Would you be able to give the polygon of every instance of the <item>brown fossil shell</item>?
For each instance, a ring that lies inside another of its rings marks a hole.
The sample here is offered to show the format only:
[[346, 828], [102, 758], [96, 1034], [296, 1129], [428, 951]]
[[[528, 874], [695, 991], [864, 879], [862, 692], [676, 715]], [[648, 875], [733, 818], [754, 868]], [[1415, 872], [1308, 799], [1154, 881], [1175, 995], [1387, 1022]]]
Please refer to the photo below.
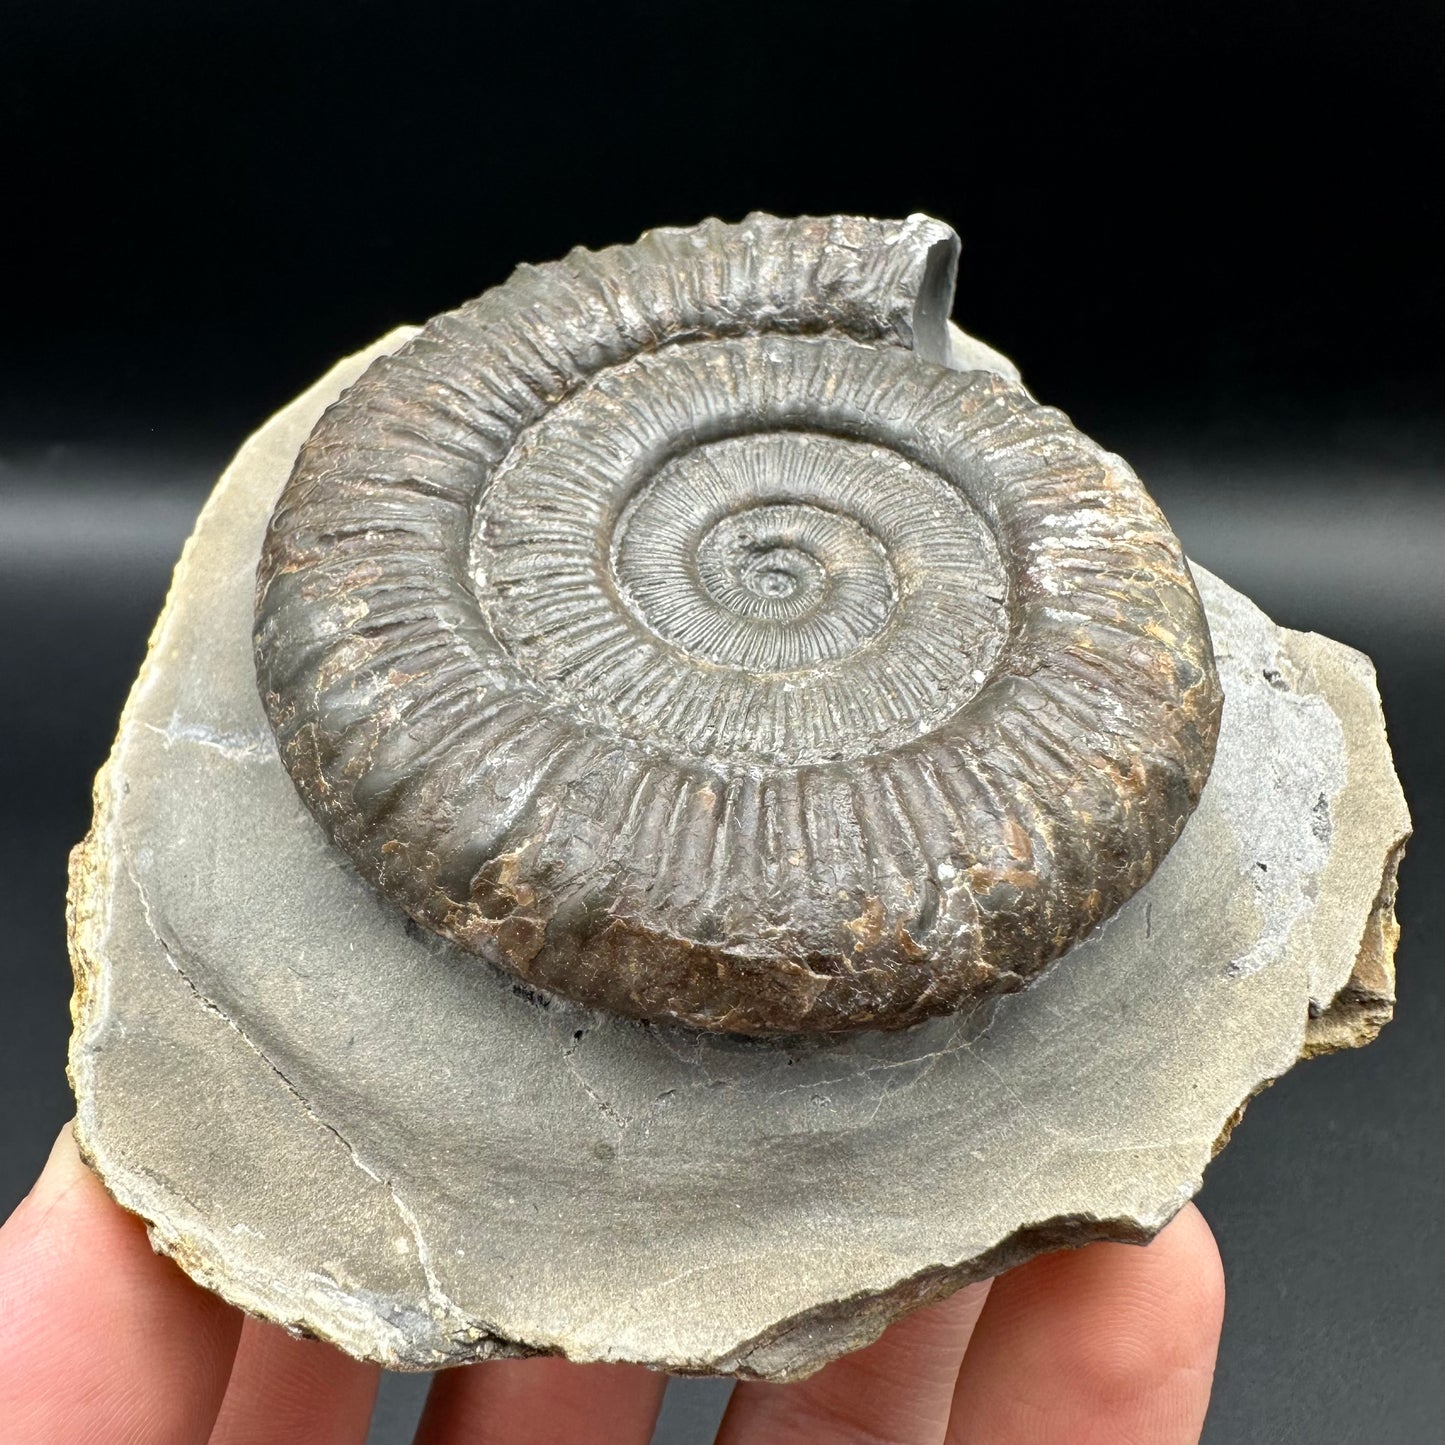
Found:
[[428, 325], [396, 354], [376, 362], [314, 428], [275, 511], [260, 566], [256, 634], [259, 685], [287, 767], [313, 813], [366, 877], [418, 922], [543, 989], [625, 1014], [753, 1034], [897, 1027], [1025, 983], [1144, 884], [1188, 819], [1211, 765], [1221, 702], [1204, 615], [1176, 537], [1131, 470], [1000, 375], [950, 370], [949, 313], [958, 240], [938, 221], [759, 217], [651, 232], [636, 243], [533, 268]]

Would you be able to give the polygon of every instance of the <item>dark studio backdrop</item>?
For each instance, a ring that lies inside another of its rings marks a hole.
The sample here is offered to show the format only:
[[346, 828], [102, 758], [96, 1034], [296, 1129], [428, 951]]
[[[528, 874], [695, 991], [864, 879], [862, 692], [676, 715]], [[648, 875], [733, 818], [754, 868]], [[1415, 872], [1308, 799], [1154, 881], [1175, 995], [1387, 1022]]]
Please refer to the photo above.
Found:
[[[1261, 1098], [1207, 1178], [1200, 1201], [1221, 1239], [1231, 1296], [1208, 1440], [1215, 1445], [1424, 1445], [1445, 1435], [1442, 1294], [1442, 688], [1445, 521], [1440, 194], [1445, 14], [1437, 0], [1369, 6], [1261, 1], [1247, 5], [593, 3], [533, 5], [76, 3], [11, 0], [0, 17], [5, 364], [0, 399], [0, 609], [7, 680], [0, 725], [0, 1213], [21, 1198], [70, 1107], [63, 1069], [69, 983], [62, 924], [65, 852], [87, 827], [90, 789], [181, 542], [214, 476], [246, 432], [342, 356], [399, 322], [419, 321], [500, 281], [515, 262], [632, 238], [648, 226], [751, 211], [939, 215], [965, 238], [955, 319], [1017, 359], [1032, 390], [1136, 465], [1193, 555], [1287, 624], [1329, 633], [1373, 655], [1417, 834], [1401, 875], [1400, 1016], [1373, 1048], [1304, 1065]], [[698, 1383], [671, 1398], [658, 1439], [700, 1440], [721, 1391]], [[416, 1386], [388, 1384], [374, 1439], [400, 1440]]]

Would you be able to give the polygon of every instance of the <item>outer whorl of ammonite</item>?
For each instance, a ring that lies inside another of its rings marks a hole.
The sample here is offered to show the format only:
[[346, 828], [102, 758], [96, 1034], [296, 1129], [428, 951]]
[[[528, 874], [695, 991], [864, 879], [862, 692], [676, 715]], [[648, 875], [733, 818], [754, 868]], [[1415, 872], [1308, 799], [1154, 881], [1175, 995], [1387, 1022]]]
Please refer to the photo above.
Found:
[[1211, 765], [1221, 703], [1204, 616], [1176, 537], [1129, 468], [999, 375], [951, 370], [947, 329], [957, 238], [938, 222], [752, 217], [736, 227], [713, 222], [519, 272], [372, 366], [317, 425], [277, 506], [260, 566], [256, 642], [260, 687], [288, 769], [313, 813], [366, 877], [421, 924], [545, 989], [627, 1014], [749, 1034], [896, 1027], [1023, 984], [1143, 885], [1183, 827]]

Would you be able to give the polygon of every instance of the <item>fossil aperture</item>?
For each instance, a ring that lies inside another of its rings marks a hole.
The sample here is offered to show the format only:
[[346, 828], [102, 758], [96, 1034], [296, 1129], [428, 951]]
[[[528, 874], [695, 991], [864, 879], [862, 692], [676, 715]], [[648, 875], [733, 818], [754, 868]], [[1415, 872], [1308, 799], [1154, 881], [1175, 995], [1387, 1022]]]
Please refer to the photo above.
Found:
[[543, 988], [626, 1014], [747, 1033], [895, 1028], [1023, 984], [1143, 885], [1180, 832], [1210, 771], [1221, 701], [1203, 612], [1176, 538], [1131, 470], [1000, 375], [951, 370], [948, 316], [958, 241], [940, 222], [757, 218], [650, 233], [637, 243], [524, 269], [372, 365], [313, 430], [273, 516], [260, 568], [255, 647], [262, 695], [291, 777], [329, 834], [378, 888], [423, 925]]

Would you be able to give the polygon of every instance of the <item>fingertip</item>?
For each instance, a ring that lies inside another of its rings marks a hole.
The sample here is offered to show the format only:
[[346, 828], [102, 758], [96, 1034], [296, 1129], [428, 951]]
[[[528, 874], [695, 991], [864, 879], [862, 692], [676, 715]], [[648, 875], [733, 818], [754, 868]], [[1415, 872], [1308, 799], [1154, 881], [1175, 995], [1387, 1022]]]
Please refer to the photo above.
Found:
[[62, 1127], [52, 1144], [41, 1172], [30, 1190], [17, 1208], [16, 1215], [22, 1210], [31, 1209], [51, 1203], [74, 1187], [86, 1188], [91, 1184], [100, 1189], [99, 1183], [81, 1158], [74, 1134], [74, 1118]]
[[248, 1317], [244, 1324], [226, 1395], [208, 1445], [344, 1445], [355, 1445], [366, 1437], [380, 1375], [378, 1365], [359, 1361], [318, 1340], [296, 1338], [279, 1326]]
[[1190, 1201], [1149, 1247], [1153, 1247], [1163, 1240], [1170, 1249], [1177, 1251], [1180, 1259], [1181, 1278], [1186, 1279], [1195, 1296], [1196, 1318], [1202, 1326], [1212, 1325], [1214, 1336], [1219, 1335], [1226, 1305], [1227, 1288], [1224, 1264], [1217, 1240], [1205, 1217], [1195, 1204]]
[[832, 1362], [817, 1373], [793, 1384], [742, 1381], [734, 1391], [717, 1438], [719, 1445], [765, 1440], [771, 1445], [839, 1445], [860, 1441], [937, 1440], [947, 1427], [959, 1367], [991, 1286], [986, 1279], [894, 1322], [874, 1343]]
[[69, 1124], [57, 1138], [37, 1183], [0, 1230], [0, 1443], [142, 1438], [160, 1443], [205, 1438], [220, 1404], [240, 1331], [240, 1314], [190, 1281], [174, 1263], [153, 1252], [143, 1223], [116, 1204], [81, 1158]]
[[435, 1378], [415, 1439], [417, 1445], [548, 1445], [643, 1445], [653, 1437], [667, 1377], [633, 1364], [574, 1364], [560, 1357], [492, 1361], [445, 1370]]
[[1060, 1349], [1070, 1374], [1072, 1388], [1093, 1414], [1105, 1418], [1140, 1410], [1145, 1402], [1203, 1390], [1206, 1401], [1222, 1323], [1224, 1282], [1220, 1257], [1211, 1229], [1191, 1203], [1145, 1247], [1119, 1244], [1090, 1245], [1052, 1278], [1062, 1304]]
[[1104, 1242], [1037, 1258], [997, 1281], [961, 1371], [955, 1405], [957, 1438], [991, 1442], [1082, 1442], [1107, 1441], [1194, 1442], [1207, 1408], [1224, 1307], [1224, 1274], [1214, 1235], [1197, 1209], [1189, 1205], [1145, 1247]]

